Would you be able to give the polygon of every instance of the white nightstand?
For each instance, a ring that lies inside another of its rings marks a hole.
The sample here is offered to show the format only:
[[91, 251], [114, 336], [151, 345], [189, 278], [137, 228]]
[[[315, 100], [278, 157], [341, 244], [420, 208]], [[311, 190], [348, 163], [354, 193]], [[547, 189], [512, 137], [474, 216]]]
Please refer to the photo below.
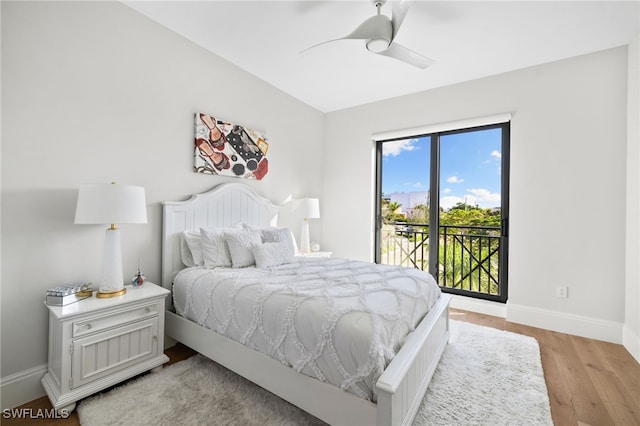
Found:
[[332, 256], [332, 252], [326, 251], [317, 251], [319, 252], [314, 252], [304, 253], [300, 252], [296, 254], [296, 256], [305, 257], [317, 258], [320, 257], [320, 258], [325, 257], [330, 257]]
[[170, 291], [146, 281], [142, 287], [126, 286], [127, 291], [125, 295], [108, 299], [89, 298], [64, 306], [49, 306], [49, 328], [48, 371], [42, 379], [42, 383], [54, 408], [72, 411], [75, 407], [76, 401], [136, 375], [166, 363], [169, 359], [164, 353], [164, 334], [165, 300]]

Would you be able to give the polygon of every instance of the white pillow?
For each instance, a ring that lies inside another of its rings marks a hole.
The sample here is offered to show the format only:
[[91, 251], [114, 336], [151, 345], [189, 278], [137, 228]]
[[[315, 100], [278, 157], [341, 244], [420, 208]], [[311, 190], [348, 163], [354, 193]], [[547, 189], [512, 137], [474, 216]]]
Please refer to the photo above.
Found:
[[290, 231], [286, 228], [280, 228], [270, 227], [268, 228], [264, 228], [260, 230], [263, 242], [276, 242], [284, 240], [289, 239], [290, 235]]
[[251, 249], [255, 260], [256, 267], [261, 268], [265, 268], [287, 264], [292, 262], [295, 254], [290, 240], [287, 237], [285, 240], [274, 242], [266, 242], [262, 244], [253, 245]]
[[251, 249], [253, 245], [258, 245], [262, 243], [261, 235], [260, 231], [248, 230], [241, 230], [239, 231], [227, 231], [223, 233], [226, 242], [228, 247], [231, 258], [231, 263], [233, 268], [241, 268], [254, 265], [256, 262]]
[[228, 247], [222, 231], [213, 231], [202, 228], [200, 230], [203, 261], [204, 267], [210, 269], [220, 267], [231, 267], [232, 265], [231, 259]]
[[298, 252], [298, 248], [297, 243], [294, 236], [292, 232], [289, 228], [282, 228], [270, 227], [259, 229], [254, 228], [246, 224], [242, 224], [243, 229], [248, 230], [259, 230], [262, 235], [262, 242], [274, 242], [284, 240], [287, 236], [290, 240], [295, 254]]
[[263, 243], [279, 242], [282, 241], [289, 245], [291, 250], [295, 254], [298, 250], [297, 245], [293, 236], [292, 232], [287, 228], [277, 228], [272, 227], [268, 228], [261, 229], [262, 239]]
[[182, 235], [181, 248], [181, 257], [184, 264], [189, 267], [196, 266], [203, 266], [203, 257], [201, 245], [201, 239], [200, 232], [188, 231], [184, 231]]

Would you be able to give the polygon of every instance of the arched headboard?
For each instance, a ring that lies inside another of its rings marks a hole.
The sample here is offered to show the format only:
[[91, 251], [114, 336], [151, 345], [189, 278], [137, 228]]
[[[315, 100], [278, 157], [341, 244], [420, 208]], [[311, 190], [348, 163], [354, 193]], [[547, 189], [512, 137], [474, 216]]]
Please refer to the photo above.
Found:
[[207, 192], [193, 195], [185, 201], [168, 201], [163, 203], [162, 275], [162, 286], [170, 290], [175, 274], [185, 267], [181, 258], [181, 235], [184, 230], [199, 231], [200, 227], [211, 229], [235, 226], [242, 223], [258, 228], [276, 225], [279, 207], [257, 193], [249, 186], [239, 183], [224, 183]]

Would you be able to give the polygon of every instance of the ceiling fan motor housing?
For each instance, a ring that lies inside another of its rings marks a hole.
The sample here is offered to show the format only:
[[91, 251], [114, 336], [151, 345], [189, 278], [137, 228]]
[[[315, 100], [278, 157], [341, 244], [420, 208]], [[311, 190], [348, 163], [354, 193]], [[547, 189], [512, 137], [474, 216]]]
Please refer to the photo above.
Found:
[[371, 38], [373, 39], [369, 39], [366, 43], [366, 47], [370, 52], [377, 53], [384, 51], [388, 49], [390, 44], [388, 39], [380, 38]]
[[387, 0], [371, 0], [377, 9], [377, 14], [366, 20], [353, 31], [349, 34], [341, 38], [323, 42], [306, 49], [303, 51], [328, 43], [340, 40], [360, 40], [365, 42], [366, 49], [370, 52], [395, 59], [409, 64], [421, 69], [425, 69], [435, 62], [395, 42], [395, 36], [403, 22], [408, 8], [408, 2], [400, 1], [392, 2], [392, 19], [381, 13], [381, 9]]
[[366, 46], [369, 51], [376, 53], [381, 52], [389, 48], [393, 35], [393, 29], [391, 21], [387, 16], [380, 14], [368, 19], [368, 21], [373, 28], [375, 28], [375, 35], [366, 41]]

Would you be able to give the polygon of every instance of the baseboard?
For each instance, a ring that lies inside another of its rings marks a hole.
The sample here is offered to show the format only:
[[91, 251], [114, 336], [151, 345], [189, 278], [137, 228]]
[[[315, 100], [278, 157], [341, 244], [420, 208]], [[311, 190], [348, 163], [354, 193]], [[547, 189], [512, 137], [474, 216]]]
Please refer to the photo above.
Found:
[[39, 398], [46, 394], [42, 385], [41, 380], [47, 371], [47, 365], [43, 364], [14, 374], [0, 379], [0, 403], [3, 410], [16, 407]]
[[506, 318], [506, 307], [504, 303], [495, 302], [457, 295], [454, 294], [450, 305], [451, 308], [464, 310], [498, 317], [502, 318]]
[[623, 345], [635, 359], [637, 361], [640, 363], [640, 337], [630, 329], [630, 327], [624, 324], [623, 331]]
[[600, 320], [588, 317], [509, 303], [505, 304], [454, 295], [451, 304], [452, 308], [505, 318], [507, 321], [569, 334], [623, 345], [632, 356], [640, 363], [640, 337], [624, 324], [611, 321]]
[[623, 344], [623, 323], [596, 319], [578, 315], [555, 311], [508, 303], [506, 317], [507, 321], [583, 337], [619, 344]]

